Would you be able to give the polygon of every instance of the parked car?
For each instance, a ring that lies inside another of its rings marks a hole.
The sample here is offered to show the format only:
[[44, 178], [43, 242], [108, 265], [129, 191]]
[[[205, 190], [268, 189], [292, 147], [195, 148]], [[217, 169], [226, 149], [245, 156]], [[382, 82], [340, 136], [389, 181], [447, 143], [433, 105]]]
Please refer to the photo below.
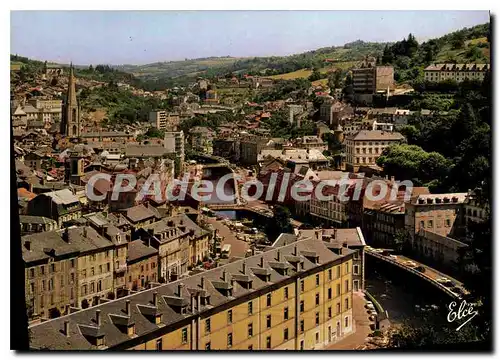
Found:
[[443, 285], [449, 281], [449, 279], [445, 277], [439, 277], [441, 278], [437, 278], [436, 281], [439, 283], [443, 284]]
[[420, 265], [421, 266], [419, 266], [415, 269], [420, 272], [425, 273], [426, 270], [425, 267]]

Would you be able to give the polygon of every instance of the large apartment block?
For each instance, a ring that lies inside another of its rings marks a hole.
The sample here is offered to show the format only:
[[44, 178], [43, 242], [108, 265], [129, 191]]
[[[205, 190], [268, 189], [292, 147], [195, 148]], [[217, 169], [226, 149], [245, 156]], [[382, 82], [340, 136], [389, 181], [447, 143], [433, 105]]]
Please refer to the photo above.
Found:
[[361, 130], [355, 134], [347, 136], [345, 140], [346, 146], [346, 164], [349, 171], [357, 172], [360, 166], [375, 166], [378, 158], [382, 153], [384, 149], [394, 144], [398, 144], [404, 142], [405, 139], [403, 135], [397, 132], [391, 132], [379, 130]]
[[433, 82], [440, 82], [446, 80], [453, 80], [457, 82], [461, 82], [467, 79], [470, 80], [483, 80], [485, 73], [490, 70], [490, 64], [436, 64], [428, 66], [424, 70], [424, 74], [425, 80]]
[[392, 89], [394, 85], [394, 68], [391, 66], [374, 66], [372, 67], [363, 67], [352, 70], [353, 80], [353, 89], [355, 93], [368, 94], [373, 94], [379, 91], [387, 91], [388, 88]]
[[149, 121], [152, 125], [154, 127], [160, 130], [175, 129], [179, 125], [180, 119], [179, 114], [172, 114], [165, 110], [156, 110], [149, 113]]
[[345, 337], [353, 332], [352, 294], [353, 251], [346, 246], [329, 247], [322, 241], [310, 238], [287, 245], [167, 284], [156, 287], [59, 318], [31, 326], [30, 330], [32, 334], [30, 348], [35, 349], [67, 350], [114, 349], [145, 350], [256, 350], [276, 349], [301, 350], [320, 349]]

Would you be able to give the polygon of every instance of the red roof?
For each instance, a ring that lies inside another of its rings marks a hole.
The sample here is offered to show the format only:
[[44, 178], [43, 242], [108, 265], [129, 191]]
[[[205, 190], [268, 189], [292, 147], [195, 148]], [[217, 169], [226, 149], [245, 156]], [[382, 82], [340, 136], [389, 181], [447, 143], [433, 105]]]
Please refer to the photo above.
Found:
[[19, 188], [17, 189], [18, 197], [25, 198], [30, 200], [37, 196], [33, 193], [29, 191], [24, 188]]

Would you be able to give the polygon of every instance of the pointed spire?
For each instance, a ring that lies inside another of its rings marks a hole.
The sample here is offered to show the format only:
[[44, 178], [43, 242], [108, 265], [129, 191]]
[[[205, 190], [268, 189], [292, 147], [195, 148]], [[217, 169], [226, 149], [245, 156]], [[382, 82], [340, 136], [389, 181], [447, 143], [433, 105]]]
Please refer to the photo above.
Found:
[[67, 101], [68, 105], [77, 105], [76, 92], [74, 74], [72, 61], [70, 64], [70, 70], [68, 82]]

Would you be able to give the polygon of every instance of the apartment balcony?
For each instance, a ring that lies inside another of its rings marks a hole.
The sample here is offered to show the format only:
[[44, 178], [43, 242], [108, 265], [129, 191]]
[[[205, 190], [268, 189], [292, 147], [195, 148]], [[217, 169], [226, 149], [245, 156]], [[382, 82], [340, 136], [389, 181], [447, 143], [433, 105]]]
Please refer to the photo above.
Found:
[[127, 266], [128, 265], [124, 264], [114, 269], [114, 273], [117, 274], [123, 273], [126, 272], [127, 268]]

